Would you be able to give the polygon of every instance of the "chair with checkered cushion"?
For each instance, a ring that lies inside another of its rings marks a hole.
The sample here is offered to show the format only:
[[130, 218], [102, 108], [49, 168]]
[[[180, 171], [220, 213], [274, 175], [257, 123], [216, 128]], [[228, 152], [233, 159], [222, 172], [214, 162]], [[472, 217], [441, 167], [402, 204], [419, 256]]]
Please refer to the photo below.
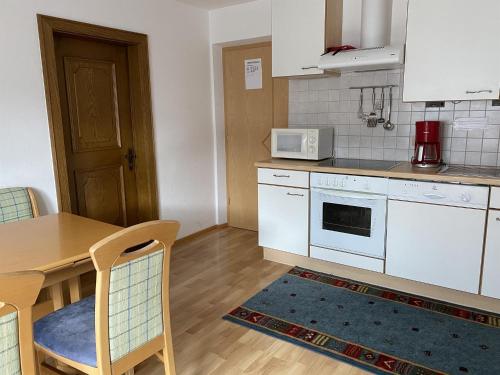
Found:
[[36, 200], [32, 190], [29, 188], [16, 187], [12, 188], [0, 188], [0, 224], [4, 223], [13, 222], [36, 217], [39, 216]]
[[123, 230], [104, 239], [91, 247], [90, 253], [97, 272], [96, 295], [70, 305], [51, 314], [35, 323], [35, 347], [42, 355], [46, 355], [89, 375], [120, 374], [133, 370], [134, 366], [163, 350], [163, 360], [166, 374], [173, 375], [175, 371], [170, 324], [169, 299], [169, 272], [171, 247], [175, 240], [179, 227], [178, 222], [168, 221], [156, 221], [137, 225]]
[[17, 375], [31, 375], [36, 373], [35, 361], [33, 344], [32, 313], [31, 309], [37, 298], [44, 280], [44, 275], [40, 272], [18, 272], [20, 273], [0, 274], [0, 374]]

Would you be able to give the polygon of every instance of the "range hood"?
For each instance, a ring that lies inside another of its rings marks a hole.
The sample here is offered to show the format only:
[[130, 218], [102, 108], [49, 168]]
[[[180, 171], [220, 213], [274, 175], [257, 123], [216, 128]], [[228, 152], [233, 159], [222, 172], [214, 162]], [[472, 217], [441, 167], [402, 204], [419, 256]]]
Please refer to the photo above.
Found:
[[338, 52], [330, 52], [322, 56], [317, 67], [322, 70], [343, 72], [352, 71], [365, 71], [370, 70], [393, 69], [401, 67], [404, 61], [404, 50], [403, 46], [399, 47], [395, 46], [388, 46], [384, 47], [379, 47], [347, 50]]
[[336, 52], [329, 52], [321, 57], [318, 66], [321, 70], [342, 72], [347, 71], [363, 71], [372, 70], [391, 69], [400, 67], [404, 61], [404, 45], [398, 46], [390, 45], [392, 17], [393, 0], [363, 0], [361, 12], [361, 27], [360, 44], [361, 48], [357, 49], [343, 50]]

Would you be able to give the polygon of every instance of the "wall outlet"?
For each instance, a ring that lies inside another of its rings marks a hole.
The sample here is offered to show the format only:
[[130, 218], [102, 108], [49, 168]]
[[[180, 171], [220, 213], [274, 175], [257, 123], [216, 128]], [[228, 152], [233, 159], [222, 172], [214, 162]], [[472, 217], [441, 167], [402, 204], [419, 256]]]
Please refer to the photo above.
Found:
[[444, 108], [445, 106], [445, 102], [443, 101], [434, 101], [430, 102], [426, 102], [425, 107], [428, 108]]

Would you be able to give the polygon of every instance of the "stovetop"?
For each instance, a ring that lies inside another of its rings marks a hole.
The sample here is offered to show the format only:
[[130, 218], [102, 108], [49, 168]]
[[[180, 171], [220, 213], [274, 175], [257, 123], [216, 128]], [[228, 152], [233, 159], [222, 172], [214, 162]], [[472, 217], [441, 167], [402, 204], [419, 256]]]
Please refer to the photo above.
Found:
[[401, 163], [398, 161], [370, 160], [356, 159], [344, 159], [332, 158], [319, 162], [319, 166], [352, 169], [360, 169], [382, 171], [386, 171], [391, 169]]

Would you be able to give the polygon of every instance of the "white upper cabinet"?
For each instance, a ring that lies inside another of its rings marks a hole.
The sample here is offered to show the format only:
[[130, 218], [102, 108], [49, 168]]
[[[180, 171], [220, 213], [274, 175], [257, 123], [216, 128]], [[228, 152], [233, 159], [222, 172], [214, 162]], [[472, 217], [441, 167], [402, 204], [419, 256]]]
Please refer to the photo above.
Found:
[[500, 84], [500, 39], [498, 35], [500, 15], [500, 0], [410, 0], [408, 10], [405, 73], [403, 101], [471, 100], [488, 99], [498, 99]]
[[342, 18], [343, 0], [272, 0], [272, 53], [273, 77], [284, 77], [323, 74], [323, 71], [316, 68], [320, 58], [327, 48], [341, 44], [342, 38]]

